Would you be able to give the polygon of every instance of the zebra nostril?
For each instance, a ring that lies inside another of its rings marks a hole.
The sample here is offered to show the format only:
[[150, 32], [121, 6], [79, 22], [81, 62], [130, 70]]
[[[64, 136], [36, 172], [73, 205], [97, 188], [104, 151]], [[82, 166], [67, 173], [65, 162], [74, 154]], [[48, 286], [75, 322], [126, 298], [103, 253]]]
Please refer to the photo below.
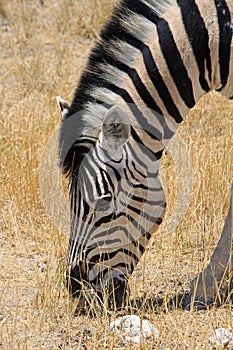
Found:
[[111, 200], [111, 195], [105, 195], [103, 196], [97, 200], [96, 199], [95, 209], [98, 211], [105, 211], [109, 209], [110, 208]]

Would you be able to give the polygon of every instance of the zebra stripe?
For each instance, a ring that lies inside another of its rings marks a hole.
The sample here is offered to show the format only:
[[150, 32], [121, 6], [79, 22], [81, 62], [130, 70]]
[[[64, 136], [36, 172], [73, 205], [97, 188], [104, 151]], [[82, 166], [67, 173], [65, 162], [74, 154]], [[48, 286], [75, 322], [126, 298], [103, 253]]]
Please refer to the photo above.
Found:
[[233, 96], [233, 84], [232, 73], [233, 65], [232, 24], [233, 2], [222, 0], [122, 0], [113, 12], [112, 16], [101, 32], [99, 40], [91, 52], [87, 66], [82, 75], [71, 105], [63, 111], [63, 121], [60, 132], [60, 163], [64, 170], [70, 177], [71, 230], [68, 253], [68, 278], [70, 278], [72, 293], [78, 294], [82, 288], [82, 281], [89, 283], [102, 298], [106, 290], [113, 295], [117, 308], [125, 301], [128, 278], [134, 269], [145, 249], [152, 234], [162, 222], [166, 206], [164, 193], [159, 178], [159, 162], [165, 147], [188, 112], [205, 93], [215, 89], [230, 98]]

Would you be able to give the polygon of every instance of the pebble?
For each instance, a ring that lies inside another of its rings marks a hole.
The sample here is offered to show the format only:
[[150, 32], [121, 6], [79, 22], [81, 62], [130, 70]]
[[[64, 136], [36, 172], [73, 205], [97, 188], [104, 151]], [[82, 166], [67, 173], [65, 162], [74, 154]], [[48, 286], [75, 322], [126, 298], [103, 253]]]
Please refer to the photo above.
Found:
[[209, 342], [213, 345], [217, 346], [223, 349], [227, 347], [231, 341], [233, 336], [231, 332], [224, 328], [219, 328], [215, 330], [214, 329], [213, 335], [210, 339], [209, 337]]
[[114, 321], [110, 322], [110, 331], [116, 334], [122, 335], [125, 344], [131, 343], [138, 344], [143, 343], [146, 341], [155, 341], [158, 339], [159, 333], [158, 329], [152, 323], [145, 319], [141, 320], [139, 316], [133, 315], [127, 315], [121, 317]]

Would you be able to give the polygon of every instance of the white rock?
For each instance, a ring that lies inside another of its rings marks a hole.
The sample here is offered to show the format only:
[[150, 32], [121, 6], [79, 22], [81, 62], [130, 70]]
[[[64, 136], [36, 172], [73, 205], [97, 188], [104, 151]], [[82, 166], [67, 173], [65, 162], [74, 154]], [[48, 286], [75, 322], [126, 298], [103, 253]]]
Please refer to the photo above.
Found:
[[158, 329], [151, 323], [147, 320], [140, 320], [139, 316], [133, 315], [127, 315], [122, 317], [110, 323], [110, 331], [123, 336], [124, 343], [132, 343], [139, 344], [148, 340], [152, 340], [156, 341], [159, 335]]
[[231, 342], [232, 338], [232, 333], [226, 329], [224, 328], [217, 328], [213, 333], [213, 335], [210, 339], [209, 337], [209, 342], [214, 345], [216, 345], [219, 347], [223, 348], [223, 349], [227, 347], [227, 345]]

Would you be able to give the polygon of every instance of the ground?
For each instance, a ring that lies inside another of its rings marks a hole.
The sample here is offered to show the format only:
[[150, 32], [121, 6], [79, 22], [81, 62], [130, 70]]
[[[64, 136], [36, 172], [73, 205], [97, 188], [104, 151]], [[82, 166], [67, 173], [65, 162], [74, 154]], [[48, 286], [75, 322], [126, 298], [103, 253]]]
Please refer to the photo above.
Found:
[[[63, 207], [65, 194], [52, 192], [49, 185], [55, 175], [56, 153], [49, 153], [52, 145], [56, 146], [56, 134], [61, 118], [55, 100], [57, 94], [70, 101], [90, 49], [114, 2], [109, 0], [49, 1], [29, 0], [0, 0], [0, 32], [1, 50], [0, 55], [1, 105], [0, 152], [1, 156], [0, 201], [0, 349], [110, 349], [125, 348], [121, 338], [108, 333], [109, 322], [117, 316], [95, 309], [85, 315], [75, 315], [75, 305], [70, 299], [65, 286], [64, 274], [68, 235], [68, 220], [67, 209]], [[211, 93], [200, 101], [190, 113], [179, 131], [179, 136], [163, 156], [161, 175], [165, 184], [168, 201], [167, 216], [160, 230], [154, 236], [151, 243], [131, 280], [132, 299], [138, 300], [138, 306], [128, 310], [147, 318], [156, 325], [160, 333], [158, 342], [142, 345], [140, 349], [212, 349], [207, 340], [215, 328], [224, 327], [231, 330], [233, 326], [230, 297], [219, 307], [199, 312], [185, 311], [180, 308], [169, 309], [170, 298], [176, 299], [188, 290], [190, 280], [206, 265], [221, 232], [229, 202], [229, 190], [233, 172], [233, 117], [233, 104], [216, 93]], [[57, 199], [55, 208], [48, 204], [50, 195]], [[67, 188], [64, 179], [60, 187]], [[140, 347], [131, 345], [131, 349]]]

